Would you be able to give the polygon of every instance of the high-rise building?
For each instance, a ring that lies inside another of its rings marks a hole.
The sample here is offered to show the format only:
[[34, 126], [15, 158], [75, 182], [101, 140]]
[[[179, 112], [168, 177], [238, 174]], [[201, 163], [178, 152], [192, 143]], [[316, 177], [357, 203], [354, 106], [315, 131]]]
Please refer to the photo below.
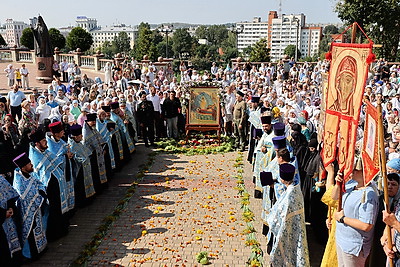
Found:
[[305, 24], [306, 18], [304, 14], [288, 15], [283, 14], [279, 17], [276, 11], [270, 11], [268, 19], [269, 26], [268, 27], [268, 43], [271, 50], [270, 54], [271, 56], [271, 60], [275, 61], [283, 58], [285, 54], [284, 51], [288, 45], [294, 45], [301, 54], [297, 55], [297, 59], [301, 57], [312, 57], [318, 53], [320, 41], [322, 38], [322, 27], [315, 26], [310, 27]]
[[22, 34], [22, 32], [25, 28], [29, 27], [29, 25], [23, 22], [19, 21], [15, 21], [12, 19], [7, 19], [5, 25], [5, 36], [3, 36], [8, 46], [12, 47], [16, 45], [16, 46], [20, 47], [20, 38]]
[[241, 52], [246, 48], [253, 45], [258, 41], [263, 38], [267, 38], [268, 36], [268, 22], [263, 21], [262, 22], [261, 17], [254, 17], [252, 21], [250, 22], [246, 21], [244, 22], [240, 22], [236, 23], [236, 26], [239, 30], [242, 26], [243, 28], [243, 32], [237, 34], [237, 49]]
[[300, 53], [296, 58], [312, 56], [318, 53], [320, 41], [322, 37], [322, 27], [318, 26], [310, 26], [306, 25], [306, 18], [304, 14], [288, 15], [283, 14], [279, 17], [277, 11], [269, 11], [267, 21], [262, 21], [260, 17], [255, 17], [252, 22], [240, 22], [236, 23], [237, 29], [243, 28], [243, 32], [238, 33], [237, 48], [241, 52], [246, 48], [254, 44], [262, 38], [266, 38], [270, 49], [271, 60], [275, 61], [284, 57], [284, 50], [289, 45], [295, 45]]

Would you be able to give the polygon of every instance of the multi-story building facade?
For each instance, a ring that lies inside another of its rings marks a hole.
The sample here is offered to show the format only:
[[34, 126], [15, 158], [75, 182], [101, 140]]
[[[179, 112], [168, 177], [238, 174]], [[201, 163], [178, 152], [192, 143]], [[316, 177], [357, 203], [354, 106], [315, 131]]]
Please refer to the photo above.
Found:
[[254, 18], [251, 22], [245, 21], [247, 22], [240, 22], [236, 23], [236, 28], [240, 30], [241, 29], [243, 29], [243, 32], [237, 34], [237, 49], [241, 52], [246, 48], [253, 45], [258, 41], [263, 38], [267, 38], [268, 36], [268, 22], [263, 21], [262, 22], [261, 17], [254, 17]]
[[29, 25], [23, 22], [19, 21], [15, 21], [12, 19], [7, 19], [5, 23], [5, 36], [3, 36], [6, 42], [9, 47], [15, 46], [15, 45], [19, 47], [20, 45], [20, 38], [22, 34], [22, 32], [25, 28], [29, 27]]
[[318, 26], [310, 26], [306, 25], [306, 18], [304, 14], [288, 15], [283, 14], [279, 17], [277, 11], [270, 11], [268, 15], [268, 21], [262, 21], [260, 17], [255, 17], [252, 22], [240, 22], [236, 23], [237, 30], [243, 28], [243, 32], [237, 34], [237, 48], [241, 53], [245, 48], [254, 44], [262, 38], [266, 38], [270, 49], [271, 60], [275, 61], [284, 57], [284, 50], [289, 45], [295, 45], [301, 53], [297, 55], [297, 58], [312, 56], [318, 53], [320, 41], [322, 37], [322, 27]]
[[90, 33], [93, 37], [93, 46], [94, 48], [101, 47], [104, 42], [107, 41], [112, 42], [117, 35], [121, 32], [126, 32], [129, 38], [130, 38], [130, 42], [131, 48], [133, 48], [134, 42], [136, 39], [138, 35], [138, 28], [123, 24], [117, 24], [119, 25], [107, 26], [103, 27], [90, 31]]

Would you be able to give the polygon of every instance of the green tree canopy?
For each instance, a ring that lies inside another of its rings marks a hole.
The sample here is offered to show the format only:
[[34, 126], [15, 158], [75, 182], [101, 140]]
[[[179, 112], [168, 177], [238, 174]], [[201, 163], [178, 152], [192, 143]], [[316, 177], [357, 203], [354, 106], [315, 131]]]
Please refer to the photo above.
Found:
[[173, 41], [172, 48], [174, 55], [174, 57], [179, 58], [180, 54], [183, 53], [188, 52], [186, 53], [191, 53], [192, 48], [193, 40], [187, 29], [176, 29], [173, 34], [172, 41]]
[[0, 35], [0, 46], [6, 46], [7, 45], [6, 42], [1, 34]]
[[66, 43], [69, 49], [74, 50], [78, 48], [80, 48], [82, 52], [89, 50], [91, 46], [93, 43], [93, 38], [91, 34], [84, 29], [80, 27], [74, 27], [68, 35], [66, 41]]
[[[295, 57], [296, 46], [294, 45], [289, 45], [285, 48], [284, 53], [284, 54], [290, 57]], [[301, 53], [297, 48], [297, 58], [300, 58], [301, 57]]]
[[339, 32], [338, 28], [334, 25], [329, 25], [325, 26], [323, 30], [323, 34], [327, 35], [334, 34], [338, 34]]
[[117, 52], [116, 53], [116, 49], [110, 41], [104, 41], [100, 49], [101, 53], [103, 53], [106, 59], [112, 59]]
[[127, 53], [131, 50], [130, 41], [131, 41], [130, 38], [126, 32], [119, 32], [117, 36], [114, 37], [113, 44], [115, 47], [117, 53]]
[[[367, 33], [375, 43], [379, 43], [383, 45], [382, 49], [377, 50], [377, 52], [382, 51], [385, 58], [389, 60], [396, 60], [397, 50], [398, 52], [398, 46], [400, 39], [400, 5], [398, 0], [382, 0], [378, 1], [374, 0], [343, 0], [337, 2], [335, 10], [338, 14], [339, 18], [341, 19], [349, 25], [354, 22], [357, 22]], [[361, 36], [360, 30], [357, 36]], [[359, 38], [358, 41], [362, 42]]]
[[65, 37], [61, 34], [59, 30], [54, 28], [50, 28], [49, 31], [49, 35], [52, 46], [54, 48], [59, 47], [57, 48], [62, 49], [65, 47], [66, 41]]
[[142, 60], [144, 55], [148, 55], [151, 59], [152, 58], [156, 55], [152, 55], [156, 52], [156, 47], [154, 47], [152, 35], [153, 34], [148, 23], [143, 22], [139, 25], [138, 30], [138, 37], [135, 42], [133, 53], [133, 56], [138, 60]]
[[268, 47], [268, 43], [266, 39], [264, 38], [261, 39], [253, 45], [250, 54], [250, 61], [257, 62], [269, 62], [270, 60], [270, 50]]
[[25, 28], [22, 32], [22, 36], [21, 34], [20, 41], [21, 45], [26, 47], [30, 49], [30, 50], [34, 49], [34, 37], [32, 29], [28, 27], [29, 28]]
[[220, 46], [228, 37], [228, 31], [225, 25], [211, 25], [207, 30], [207, 40], [210, 44]]

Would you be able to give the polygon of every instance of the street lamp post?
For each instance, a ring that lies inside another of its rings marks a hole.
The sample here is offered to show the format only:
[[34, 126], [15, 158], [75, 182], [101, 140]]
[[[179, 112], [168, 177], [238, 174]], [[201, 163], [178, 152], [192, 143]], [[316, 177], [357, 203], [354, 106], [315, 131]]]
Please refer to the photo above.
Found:
[[297, 62], [298, 56], [298, 46], [299, 30], [299, 26], [300, 22], [298, 18], [296, 16], [293, 20], [296, 24], [296, 38], [295, 53], [295, 62]]
[[236, 47], [238, 51], [238, 35], [242, 33], [243, 33], [244, 29], [244, 25], [242, 24], [238, 27], [234, 25], [232, 25], [232, 27], [231, 32], [235, 34], [236, 40]]
[[172, 32], [173, 32], [173, 27], [172, 23], [171, 25], [166, 25], [162, 24], [161, 27], [161, 32], [165, 33], [166, 37], [166, 58], [168, 58], [168, 34]]

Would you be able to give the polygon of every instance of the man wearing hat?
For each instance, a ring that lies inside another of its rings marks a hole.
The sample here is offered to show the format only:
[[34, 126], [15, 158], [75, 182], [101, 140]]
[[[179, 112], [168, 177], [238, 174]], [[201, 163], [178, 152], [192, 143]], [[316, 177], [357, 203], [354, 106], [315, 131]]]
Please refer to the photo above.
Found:
[[254, 162], [253, 174], [255, 185], [255, 191], [254, 195], [257, 199], [262, 197], [262, 188], [259, 175], [262, 170], [266, 167], [271, 160], [273, 155], [273, 150], [271, 150], [272, 144], [272, 138], [274, 134], [272, 130], [271, 120], [271, 116], [267, 115], [260, 118], [262, 125], [263, 130], [263, 134], [261, 138], [258, 142], [255, 151], [256, 154]]
[[61, 122], [56, 122], [49, 124], [50, 134], [46, 135], [46, 138], [48, 146], [48, 150], [54, 154], [59, 158], [62, 163], [60, 166], [63, 171], [67, 185], [67, 192], [68, 210], [74, 209], [75, 204], [74, 187], [74, 183], [76, 170], [73, 168], [76, 166], [73, 157], [74, 156], [70, 149], [68, 145], [63, 139], [65, 136], [64, 128]]
[[120, 109], [123, 115], [123, 121], [127, 129], [131, 139], [135, 141], [136, 142], [138, 141], [137, 130], [136, 125], [137, 125], [135, 117], [131, 111], [132, 110], [128, 109], [126, 100], [124, 99], [120, 99]]
[[46, 205], [46, 190], [44, 185], [40, 181], [40, 179], [34, 171], [33, 166], [27, 154], [23, 153], [14, 159], [13, 161], [17, 167], [14, 173], [14, 181], [13, 186], [20, 196], [17, 205], [19, 211], [21, 220], [20, 224], [21, 234], [22, 253], [25, 258], [32, 259], [37, 259], [40, 253], [43, 252], [47, 245], [47, 240], [43, 223], [43, 217], [44, 213], [42, 211]]
[[304, 206], [302, 193], [299, 184], [295, 185], [293, 180], [296, 170], [295, 166], [289, 163], [282, 162], [279, 166], [279, 177], [278, 181], [285, 185], [286, 189], [282, 195], [273, 206], [266, 219], [273, 237], [273, 243], [270, 255], [270, 262], [272, 266], [310, 266], [304, 214], [303, 210]]
[[107, 181], [106, 169], [104, 155], [104, 147], [106, 142], [96, 128], [97, 114], [95, 113], [91, 113], [87, 115], [87, 119], [84, 124], [82, 133], [83, 135], [83, 144], [91, 150], [91, 156], [92, 176], [95, 190], [98, 194], [102, 189], [102, 184], [105, 184]]
[[75, 186], [75, 197], [77, 206], [82, 206], [85, 202], [85, 200], [89, 198], [95, 194], [94, 183], [93, 183], [91, 167], [90, 156], [92, 152], [89, 148], [83, 144], [82, 128], [79, 124], [71, 125], [70, 131], [70, 135], [68, 139], [68, 144], [70, 148], [74, 153], [74, 158], [77, 165], [75, 176], [76, 177]]
[[149, 145], [149, 141], [150, 141], [150, 145], [154, 146], [154, 124], [155, 118], [154, 111], [153, 102], [149, 100], [147, 100], [146, 95], [144, 91], [140, 93], [140, 101], [137, 106], [137, 110], [136, 114], [138, 119], [139, 126], [142, 131], [142, 136], [146, 147], [150, 146]]
[[130, 157], [130, 153], [132, 153], [135, 151], [135, 147], [133, 142], [131, 138], [130, 137], [128, 130], [125, 125], [122, 119], [118, 114], [120, 113], [119, 103], [117, 102], [112, 102], [110, 105], [111, 109], [110, 116], [111, 114], [110, 119], [115, 122], [118, 126], [118, 128], [121, 138], [124, 149], [124, 157], [127, 161]]
[[61, 166], [63, 163], [62, 159], [48, 150], [46, 135], [42, 130], [38, 129], [36, 132], [32, 133], [30, 137], [32, 142], [29, 149], [29, 156], [35, 170], [42, 184], [45, 186], [49, 204], [49, 212], [47, 228], [46, 232], [48, 240], [54, 240], [59, 238], [67, 233], [69, 224], [67, 217], [62, 215], [69, 210], [67, 198], [67, 185], [65, 179], [64, 172]]
[[[123, 144], [121, 135], [118, 126], [111, 118], [111, 106], [102, 106], [101, 109], [105, 111], [105, 117], [98, 115], [98, 119], [96, 123], [96, 127], [100, 133], [107, 142], [107, 138], [111, 138], [111, 147], [114, 155], [115, 167], [112, 168], [120, 169], [122, 162], [124, 158]], [[106, 137], [103, 136], [108, 135], [107, 133], [108, 131], [110, 135]], [[110, 154], [111, 157], [111, 151]], [[112, 165], [113, 167], [113, 162]]]
[[250, 122], [249, 139], [248, 153], [248, 157], [247, 159], [249, 163], [252, 163], [253, 161], [254, 152], [257, 141], [261, 138], [262, 134], [262, 126], [260, 118], [261, 112], [260, 114], [260, 109], [259, 105], [260, 97], [258, 96], [252, 96], [250, 106], [250, 110], [249, 117], [248, 121]]
[[244, 93], [240, 91], [237, 91], [236, 98], [236, 102], [234, 106], [233, 113], [233, 127], [235, 138], [235, 144], [236, 148], [242, 150], [240, 151], [244, 151], [245, 147], [246, 139], [246, 133], [247, 111], [247, 106], [245, 101], [244, 100]]
[[[106, 153], [108, 153], [110, 162], [106, 164], [106, 168], [110, 167], [111, 169], [111, 170], [107, 170], [107, 176], [111, 176], [112, 169], [116, 168], [116, 161], [114, 151], [112, 145], [112, 137], [113, 133], [111, 132], [107, 126], [107, 113], [104, 109], [108, 110], [109, 113], [110, 111], [110, 106], [102, 106], [97, 112], [96, 128], [97, 130], [105, 141], [106, 141], [107, 145]], [[122, 142], [121, 144], [121, 152], [123, 156], [122, 146]], [[118, 153], [119, 153], [117, 149], [116, 151]], [[115, 125], [113, 128], [115, 129]]]

